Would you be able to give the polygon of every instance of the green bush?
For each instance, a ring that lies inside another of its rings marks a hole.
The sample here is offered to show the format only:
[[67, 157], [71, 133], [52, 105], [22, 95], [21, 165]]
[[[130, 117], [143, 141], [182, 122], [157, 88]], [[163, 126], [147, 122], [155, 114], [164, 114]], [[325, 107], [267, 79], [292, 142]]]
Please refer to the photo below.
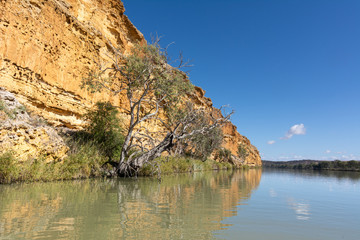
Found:
[[203, 161], [198, 159], [181, 157], [172, 157], [161, 157], [157, 159], [152, 163], [146, 165], [140, 170], [139, 175], [144, 176], [151, 176], [158, 173], [165, 174], [182, 173], [189, 172], [204, 171], [232, 169], [234, 166], [229, 163], [220, 163], [210, 159], [206, 160], [208, 161]]
[[239, 158], [243, 160], [247, 160], [246, 159], [249, 154], [248, 151], [244, 145], [243, 144], [239, 144], [238, 147], [237, 153]]
[[9, 183], [11, 182], [18, 177], [18, 169], [15, 164], [15, 160], [13, 156], [10, 152], [6, 152], [8, 153], [1, 154], [0, 157], [0, 183]]
[[8, 183], [20, 181], [30, 182], [35, 181], [44, 181], [65, 180], [85, 178], [96, 177], [100, 177], [104, 175], [104, 165], [108, 158], [100, 152], [95, 144], [88, 143], [77, 147], [77, 151], [71, 154], [61, 162], [54, 162], [46, 163], [45, 158], [41, 158], [20, 162], [15, 159], [11, 153], [6, 153], [0, 156], [0, 183]]
[[117, 116], [118, 112], [116, 108], [107, 102], [97, 102], [95, 110], [90, 110], [86, 115], [85, 113], [84, 118], [88, 123], [83, 131], [80, 131], [72, 133], [70, 138], [67, 139], [68, 144], [72, 152], [76, 153], [78, 150], [77, 148], [83, 145], [94, 144], [102, 154], [103, 154], [111, 161], [115, 158], [119, 157], [121, 152], [121, 148], [123, 144], [124, 140], [123, 131], [120, 125], [120, 121]]
[[120, 121], [118, 117], [118, 110], [108, 102], [96, 102], [96, 109], [88, 112], [85, 116], [89, 123], [86, 128], [92, 139], [97, 143], [99, 147], [110, 160], [115, 157], [120, 155], [121, 150], [124, 140], [123, 132], [120, 126]]
[[351, 160], [352, 161], [348, 161], [347, 164], [348, 169], [353, 170], [359, 170], [360, 168], [360, 163], [359, 161]]
[[217, 151], [215, 153], [215, 160], [219, 161], [220, 162], [230, 162], [231, 160], [231, 158], [232, 154], [230, 150], [225, 148], [220, 148], [222, 149], [217, 149]]
[[103, 175], [103, 171], [102, 167], [107, 161], [107, 157], [102, 154], [99, 150], [95, 143], [86, 143], [88, 144], [83, 144], [77, 147], [77, 152], [70, 155], [65, 159], [63, 163], [60, 167], [58, 172], [60, 179], [74, 179], [94, 177], [98, 177]]

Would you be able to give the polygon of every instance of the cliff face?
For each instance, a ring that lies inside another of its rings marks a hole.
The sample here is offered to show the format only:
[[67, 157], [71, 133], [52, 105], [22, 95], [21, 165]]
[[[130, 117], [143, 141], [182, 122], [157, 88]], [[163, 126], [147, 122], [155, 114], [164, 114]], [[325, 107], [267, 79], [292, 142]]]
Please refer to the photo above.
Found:
[[6, 91], [0, 87], [0, 154], [8, 151], [12, 151], [15, 158], [24, 161], [34, 158], [43, 157], [47, 162], [59, 160], [63, 159], [66, 155], [69, 149], [62, 138], [57, 133], [53, 128], [48, 126], [41, 121], [41, 119], [29, 116], [24, 106], [18, 102], [14, 95]]
[[[134, 42], [145, 41], [143, 36], [133, 25], [124, 13], [123, 3], [117, 0], [0, 0], [0, 85], [17, 96], [15, 97], [30, 110], [45, 118], [48, 122], [55, 126], [63, 126], [71, 128], [78, 128], [82, 126], [81, 115], [97, 101], [102, 100], [108, 100], [117, 105], [121, 105], [123, 99], [118, 96], [111, 96], [105, 93], [91, 94], [80, 88], [81, 79], [87, 76], [89, 70], [96, 68], [96, 62], [109, 62], [114, 53], [115, 47], [127, 54]], [[224, 129], [225, 137], [225, 146], [235, 154], [239, 143], [246, 144], [249, 154], [245, 162], [250, 165], [261, 165], [261, 160], [257, 149], [251, 145], [248, 139], [240, 135], [232, 124], [228, 124]], [[190, 100], [198, 104], [206, 106], [209, 110], [213, 109], [211, 100], [205, 97], [202, 89], [196, 87], [196, 94], [189, 96]]]

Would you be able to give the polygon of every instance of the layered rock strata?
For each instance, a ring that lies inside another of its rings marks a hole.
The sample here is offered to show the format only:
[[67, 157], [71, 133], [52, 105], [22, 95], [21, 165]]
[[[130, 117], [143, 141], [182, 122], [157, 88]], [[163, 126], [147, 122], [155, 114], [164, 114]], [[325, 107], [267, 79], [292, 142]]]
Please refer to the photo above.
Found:
[[24, 106], [17, 101], [14, 95], [6, 91], [2, 88], [0, 88], [0, 153], [12, 152], [15, 158], [24, 161], [34, 159], [41, 157], [44, 158], [48, 162], [61, 160], [67, 155], [68, 148], [63, 140], [52, 127], [46, 125], [46, 124], [42, 119], [29, 116]]
[[[81, 115], [93, 106], [96, 101], [105, 100], [119, 106], [125, 102], [123, 97], [110, 95], [104, 92], [95, 94], [91, 94], [80, 88], [81, 80], [86, 77], [89, 71], [96, 68], [99, 63], [110, 62], [117, 48], [126, 55], [136, 41], [145, 41], [143, 36], [124, 14], [125, 10], [122, 1], [116, 0], [0, 0], [0, 84], [16, 96], [18, 100], [30, 110], [46, 119], [51, 125], [77, 129], [83, 126]], [[245, 161], [246, 165], [261, 165], [261, 160], [257, 149], [250, 144], [249, 140], [238, 133], [234, 125], [230, 124], [224, 127], [225, 141], [224, 146], [236, 154], [238, 144], [245, 144], [249, 154]], [[196, 93], [188, 99], [199, 105], [206, 106], [210, 112], [213, 108], [211, 99], [205, 97], [202, 89], [196, 87]], [[161, 127], [154, 125], [155, 129]]]

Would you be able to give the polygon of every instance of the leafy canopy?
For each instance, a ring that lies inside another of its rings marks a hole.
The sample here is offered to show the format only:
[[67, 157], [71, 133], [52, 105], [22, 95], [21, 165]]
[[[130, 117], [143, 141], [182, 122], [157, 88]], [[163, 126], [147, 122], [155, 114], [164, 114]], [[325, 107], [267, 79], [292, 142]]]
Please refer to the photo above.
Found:
[[138, 110], [131, 108], [144, 104], [148, 105], [149, 111], [154, 111], [159, 107], [167, 108], [176, 106], [184, 95], [193, 91], [193, 86], [189, 80], [187, 80], [187, 75], [181, 71], [183, 61], [181, 59], [178, 67], [170, 66], [166, 49], [162, 49], [158, 42], [151, 44], [142, 44], [138, 43], [134, 45], [129, 55], [125, 55], [117, 52], [112, 60], [111, 65], [105, 67], [101, 64], [98, 64], [100, 70], [90, 72], [88, 78], [84, 79], [82, 86], [87, 88], [90, 92], [97, 92], [105, 88], [116, 94], [124, 92], [129, 100], [128, 106], [124, 107], [131, 115], [131, 111], [136, 114]]

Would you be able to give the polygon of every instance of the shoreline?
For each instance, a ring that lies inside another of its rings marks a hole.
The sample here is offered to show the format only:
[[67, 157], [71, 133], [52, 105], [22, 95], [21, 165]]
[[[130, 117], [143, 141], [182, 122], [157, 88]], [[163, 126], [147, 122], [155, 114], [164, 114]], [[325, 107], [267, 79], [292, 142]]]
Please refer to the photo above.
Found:
[[309, 160], [305, 160], [283, 161], [271, 161], [263, 160], [263, 168], [276, 169], [285, 169], [302, 170], [335, 171], [341, 171], [360, 172], [360, 161], [353, 160], [349, 161], [343, 161], [337, 160], [331, 161]]
[[[0, 184], [26, 183], [37, 182], [51, 182], [73, 180], [82, 180], [96, 178], [118, 178], [116, 177], [110, 177], [108, 173], [112, 170], [102, 157], [95, 155], [88, 159], [88, 155], [79, 155], [71, 156], [61, 162], [52, 162], [48, 163], [43, 159], [35, 159], [31, 161], [20, 162], [9, 153], [0, 154]], [[209, 159], [205, 161], [191, 158], [181, 157], [162, 157], [156, 160], [156, 164], [148, 165], [143, 167], [134, 178], [141, 177], [158, 178], [159, 180], [163, 176], [174, 174], [213, 171], [250, 169], [259, 167], [251, 167], [246, 165], [240, 166], [236, 166], [228, 162], [219, 162]]]

